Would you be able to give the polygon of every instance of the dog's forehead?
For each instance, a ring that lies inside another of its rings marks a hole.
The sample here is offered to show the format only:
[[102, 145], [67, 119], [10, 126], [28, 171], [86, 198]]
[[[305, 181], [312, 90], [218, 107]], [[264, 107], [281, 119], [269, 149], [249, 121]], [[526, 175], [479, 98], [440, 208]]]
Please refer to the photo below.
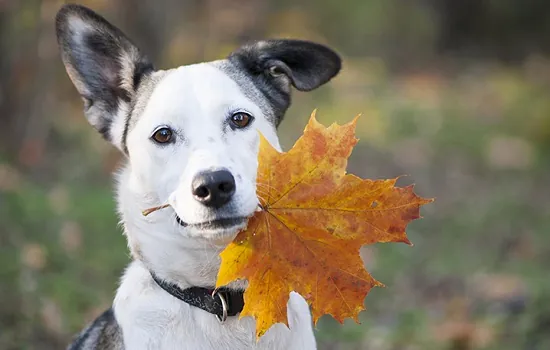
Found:
[[[235, 82], [220, 70], [215, 68], [213, 64], [209, 63], [200, 63], [196, 64], [183, 66], [166, 71], [164, 78], [157, 84], [153, 97], [164, 97], [177, 96], [184, 99], [194, 99], [198, 101], [206, 100], [204, 94], [208, 94], [211, 100], [224, 100], [232, 97], [234, 98], [242, 95]], [[224, 95], [219, 93], [224, 91]]]
[[196, 116], [210, 116], [214, 112], [221, 118], [225, 116], [220, 113], [223, 109], [227, 112], [231, 109], [243, 109], [264, 117], [270, 122], [274, 121], [273, 113], [267, 100], [255, 86], [250, 78], [226, 60], [215, 61], [184, 66], [165, 71], [157, 71], [139, 88], [136, 108], [132, 114], [136, 122], [142, 114], [162, 114], [166, 116], [181, 116], [192, 113]]

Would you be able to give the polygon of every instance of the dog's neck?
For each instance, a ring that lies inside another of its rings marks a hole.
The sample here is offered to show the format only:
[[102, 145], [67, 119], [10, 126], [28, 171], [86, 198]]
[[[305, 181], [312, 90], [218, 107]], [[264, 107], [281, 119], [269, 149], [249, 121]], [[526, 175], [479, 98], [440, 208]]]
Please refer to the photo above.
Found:
[[194, 286], [205, 287], [214, 287], [220, 264], [219, 254], [231, 239], [217, 242], [198, 237], [185, 237], [176, 221], [174, 214], [171, 209], [157, 211], [145, 218], [141, 213], [143, 209], [159, 205], [158, 200], [144, 193], [135, 180], [131, 178], [131, 171], [127, 165], [118, 175], [118, 207], [124, 230], [133, 259], [139, 260], [152, 272], [162, 279], [176, 284], [181, 288], [186, 288]]

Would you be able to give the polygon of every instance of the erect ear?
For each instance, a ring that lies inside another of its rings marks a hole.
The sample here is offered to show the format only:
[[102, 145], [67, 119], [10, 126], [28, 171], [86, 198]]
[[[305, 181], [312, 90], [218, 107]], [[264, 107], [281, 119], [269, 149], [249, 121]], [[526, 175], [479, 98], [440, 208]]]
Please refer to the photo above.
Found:
[[113, 143], [119, 148], [124, 149], [124, 136], [132, 101], [135, 97], [139, 84], [145, 76], [153, 72], [154, 68], [148, 60], [130, 40], [117, 28], [88, 8], [78, 5], [71, 4], [62, 6], [56, 17], [56, 32], [63, 62], [70, 78], [84, 100], [85, 106], [85, 113], [88, 120], [105, 138]]
[[300, 91], [310, 91], [327, 82], [341, 70], [341, 59], [334, 51], [323, 45], [303, 40], [266, 40], [243, 46], [229, 56], [229, 60], [237, 60], [251, 73], [255, 75], [263, 75], [282, 88], [284, 83], [289, 83]]

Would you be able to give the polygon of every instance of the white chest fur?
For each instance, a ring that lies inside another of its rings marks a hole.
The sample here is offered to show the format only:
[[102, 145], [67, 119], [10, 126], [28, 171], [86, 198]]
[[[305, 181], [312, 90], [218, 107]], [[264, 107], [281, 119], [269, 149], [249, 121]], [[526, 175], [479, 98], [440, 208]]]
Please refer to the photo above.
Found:
[[134, 261], [126, 271], [114, 302], [114, 312], [123, 332], [126, 349], [139, 350], [152, 349], [167, 350], [238, 349], [303, 350], [316, 349], [312, 326], [311, 317], [307, 303], [299, 294], [292, 293], [287, 307], [290, 330], [281, 324], [274, 325], [256, 344], [255, 335], [255, 321], [249, 317], [243, 318], [231, 317], [222, 325], [215, 316], [198, 308], [189, 305], [175, 298], [154, 284], [147, 269], [139, 261]]

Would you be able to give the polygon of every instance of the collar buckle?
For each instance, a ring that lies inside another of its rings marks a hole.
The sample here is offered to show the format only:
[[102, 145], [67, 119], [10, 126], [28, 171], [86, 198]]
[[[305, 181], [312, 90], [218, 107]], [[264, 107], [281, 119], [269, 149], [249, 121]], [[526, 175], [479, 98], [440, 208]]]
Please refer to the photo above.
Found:
[[216, 296], [220, 299], [222, 306], [222, 316], [220, 316], [216, 314], [216, 317], [221, 324], [225, 323], [227, 319], [228, 315], [228, 310], [227, 299], [226, 301], [227, 295], [226, 296], [224, 292], [222, 292], [217, 289], [215, 289], [212, 293], [212, 297], [215, 298]]

